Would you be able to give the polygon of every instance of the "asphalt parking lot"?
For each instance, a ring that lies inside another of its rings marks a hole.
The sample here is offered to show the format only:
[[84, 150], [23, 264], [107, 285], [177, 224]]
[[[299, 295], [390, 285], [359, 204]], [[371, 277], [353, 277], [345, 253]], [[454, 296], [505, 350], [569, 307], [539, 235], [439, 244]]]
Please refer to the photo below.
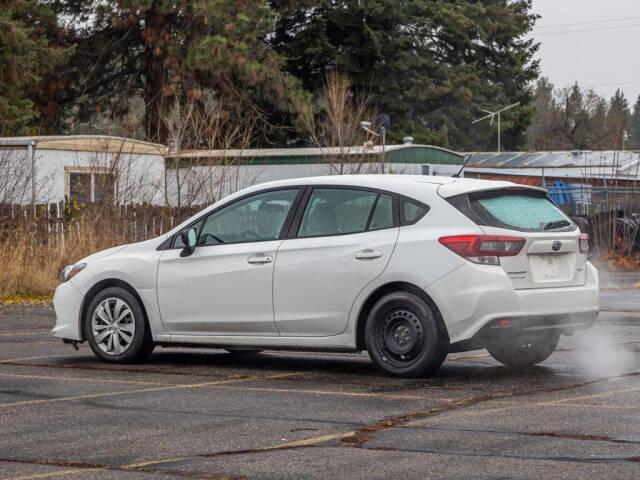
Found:
[[55, 317], [49, 306], [0, 305], [0, 478], [203, 478], [212, 479], [235, 478], [446, 478], [450, 479], [501, 478], [640, 478], [640, 289], [603, 291], [603, 313], [598, 325], [587, 333], [563, 339], [557, 352], [539, 367], [523, 370], [504, 368], [483, 351], [450, 355], [437, 377], [424, 379], [390, 379], [377, 373], [366, 355], [267, 352], [251, 359], [239, 360], [220, 350], [157, 349], [149, 364], [118, 366], [99, 363], [85, 344], [77, 352], [49, 335]]

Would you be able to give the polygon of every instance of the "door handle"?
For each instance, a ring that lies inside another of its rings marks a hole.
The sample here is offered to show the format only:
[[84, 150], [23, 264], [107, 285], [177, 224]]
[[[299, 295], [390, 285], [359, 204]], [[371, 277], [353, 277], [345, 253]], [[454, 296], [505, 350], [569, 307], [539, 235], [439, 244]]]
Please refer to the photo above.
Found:
[[366, 249], [356, 253], [355, 258], [359, 260], [366, 260], [379, 258], [382, 256], [382, 252], [376, 250], [370, 249]]
[[266, 255], [258, 254], [260, 255], [256, 255], [250, 256], [247, 260], [247, 262], [251, 264], [262, 264], [269, 263], [273, 261], [273, 257], [270, 255]]

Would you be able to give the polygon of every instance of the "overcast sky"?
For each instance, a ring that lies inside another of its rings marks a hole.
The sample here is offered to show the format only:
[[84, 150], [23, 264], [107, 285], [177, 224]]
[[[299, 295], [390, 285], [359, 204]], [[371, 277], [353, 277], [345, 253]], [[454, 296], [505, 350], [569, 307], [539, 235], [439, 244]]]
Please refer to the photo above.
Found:
[[640, 0], [533, 0], [533, 11], [542, 16], [533, 32], [534, 38], [541, 43], [538, 56], [541, 61], [541, 74], [548, 77], [556, 87], [565, 87], [577, 81], [581, 87], [590, 87], [608, 98], [619, 88], [623, 90], [632, 106], [640, 93]]

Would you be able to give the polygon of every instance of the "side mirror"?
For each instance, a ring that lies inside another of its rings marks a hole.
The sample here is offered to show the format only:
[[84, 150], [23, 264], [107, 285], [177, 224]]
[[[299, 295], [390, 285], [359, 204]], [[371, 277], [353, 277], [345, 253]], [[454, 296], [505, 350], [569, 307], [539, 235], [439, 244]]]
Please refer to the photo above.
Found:
[[180, 257], [185, 257], [189, 256], [194, 252], [196, 245], [197, 239], [197, 235], [196, 228], [192, 228], [187, 231], [182, 231], [180, 234], [181, 240], [184, 246], [182, 251], [180, 253]]

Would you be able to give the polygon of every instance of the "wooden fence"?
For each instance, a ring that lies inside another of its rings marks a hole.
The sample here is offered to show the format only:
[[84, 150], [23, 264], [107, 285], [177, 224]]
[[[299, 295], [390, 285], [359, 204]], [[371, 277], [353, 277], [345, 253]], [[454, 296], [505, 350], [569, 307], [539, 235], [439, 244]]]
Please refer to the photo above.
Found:
[[168, 231], [203, 208], [199, 206], [195, 207], [163, 207], [144, 204], [130, 205], [110, 205], [103, 203], [93, 203], [80, 207], [74, 203], [63, 201], [57, 203], [30, 205], [22, 205], [0, 204], [0, 241], [12, 235], [19, 235], [27, 230], [41, 239], [43, 243], [48, 244], [68, 241], [73, 236], [79, 236], [87, 222], [109, 222], [104, 230], [125, 239], [128, 244], [158, 236]]

